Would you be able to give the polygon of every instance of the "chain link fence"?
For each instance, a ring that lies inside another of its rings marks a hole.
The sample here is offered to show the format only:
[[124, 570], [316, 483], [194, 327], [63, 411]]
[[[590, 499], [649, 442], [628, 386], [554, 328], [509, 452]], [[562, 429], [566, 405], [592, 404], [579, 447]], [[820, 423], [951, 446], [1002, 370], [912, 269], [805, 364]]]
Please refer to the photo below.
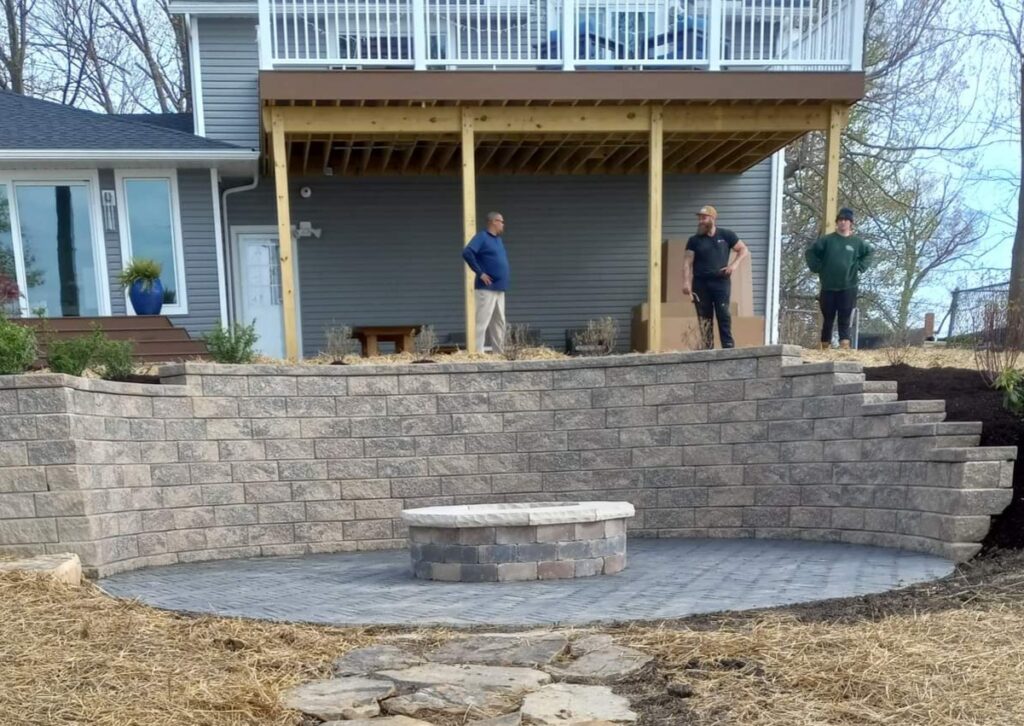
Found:
[[957, 289], [953, 291], [948, 317], [947, 340], [974, 334], [981, 331], [986, 311], [995, 308], [1005, 308], [1009, 291], [1009, 282], [1007, 282], [966, 289]]

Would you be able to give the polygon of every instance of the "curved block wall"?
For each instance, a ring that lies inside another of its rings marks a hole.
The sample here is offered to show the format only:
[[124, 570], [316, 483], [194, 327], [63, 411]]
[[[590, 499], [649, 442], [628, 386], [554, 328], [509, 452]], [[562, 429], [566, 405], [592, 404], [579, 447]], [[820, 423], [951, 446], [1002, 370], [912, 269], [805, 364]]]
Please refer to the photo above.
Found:
[[1010, 503], [1014, 448], [977, 448], [981, 424], [944, 422], [942, 401], [896, 401], [894, 385], [865, 382], [858, 363], [801, 364], [797, 347], [776, 346], [723, 351], [547, 361], [399, 367], [229, 366], [191, 363], [164, 368], [164, 386], [111, 383], [52, 375], [0, 377], [0, 554], [78, 553], [88, 573], [99, 576], [137, 567], [207, 559], [405, 547], [407, 532], [398, 515], [403, 508], [446, 504], [580, 499], [627, 500], [637, 508], [628, 536], [793, 538], [860, 543], [934, 553], [959, 561], [974, 555], [994, 515]]

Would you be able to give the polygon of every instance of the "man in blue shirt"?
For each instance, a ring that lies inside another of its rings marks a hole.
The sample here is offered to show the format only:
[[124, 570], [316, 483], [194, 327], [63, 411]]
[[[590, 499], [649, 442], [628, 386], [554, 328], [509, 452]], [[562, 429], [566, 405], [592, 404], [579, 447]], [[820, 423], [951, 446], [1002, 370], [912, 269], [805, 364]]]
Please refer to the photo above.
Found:
[[465, 246], [462, 257], [475, 274], [475, 300], [476, 316], [475, 335], [477, 352], [482, 352], [488, 340], [493, 352], [502, 353], [505, 336], [505, 292], [508, 287], [510, 275], [509, 263], [501, 235], [505, 224], [503, 216], [500, 212], [488, 212], [487, 217], [487, 227], [476, 234]]

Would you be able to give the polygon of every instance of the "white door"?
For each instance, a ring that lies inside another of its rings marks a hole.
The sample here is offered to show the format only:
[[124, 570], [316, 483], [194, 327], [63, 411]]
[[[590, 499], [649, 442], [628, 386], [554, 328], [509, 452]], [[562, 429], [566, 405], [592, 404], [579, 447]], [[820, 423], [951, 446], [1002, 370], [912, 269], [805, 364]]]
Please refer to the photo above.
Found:
[[239, 322], [249, 324], [255, 321], [255, 328], [259, 338], [256, 345], [257, 350], [264, 355], [275, 358], [285, 358], [283, 327], [282, 289], [278, 239], [277, 234], [259, 233], [242, 233], [237, 236], [237, 268], [240, 282], [238, 295], [239, 313]]

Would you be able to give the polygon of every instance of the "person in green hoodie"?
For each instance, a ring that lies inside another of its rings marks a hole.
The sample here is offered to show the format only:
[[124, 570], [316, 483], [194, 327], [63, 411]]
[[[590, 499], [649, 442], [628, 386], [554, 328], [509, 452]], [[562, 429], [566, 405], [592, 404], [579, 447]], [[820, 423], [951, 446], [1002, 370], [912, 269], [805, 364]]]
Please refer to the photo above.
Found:
[[840, 348], [850, 349], [850, 323], [853, 310], [856, 306], [858, 277], [871, 265], [873, 250], [864, 240], [854, 234], [854, 215], [852, 210], [845, 207], [839, 210], [836, 221], [836, 231], [822, 237], [806, 249], [805, 258], [811, 272], [818, 274], [821, 286], [819, 303], [823, 318], [821, 334], [821, 350], [831, 346], [833, 324], [838, 314]]

